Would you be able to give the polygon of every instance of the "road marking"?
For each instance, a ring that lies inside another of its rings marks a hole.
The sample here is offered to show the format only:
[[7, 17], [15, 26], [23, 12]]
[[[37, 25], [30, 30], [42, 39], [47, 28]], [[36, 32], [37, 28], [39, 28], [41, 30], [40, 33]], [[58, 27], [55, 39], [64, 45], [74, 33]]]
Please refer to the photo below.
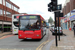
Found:
[[42, 46], [38, 49], [41, 50], [43, 46]]
[[[0, 50], [22, 50], [22, 49], [0, 49]], [[24, 49], [23, 49], [24, 50]]]
[[49, 40], [46, 41], [41, 44], [41, 45], [36, 48], [36, 50], [41, 50], [43, 46], [49, 42]]
[[[55, 40], [54, 38], [53, 40], [49, 41], [48, 45], [46, 46], [45, 50], [50, 50], [51, 46]], [[61, 39], [64, 38], [63, 36]]]
[[38, 50], [40, 48], [38, 47], [42, 47], [41, 46], [44, 42], [42, 44], [35, 49]]
[[6, 35], [8, 36], [4, 36], [0, 38], [0, 39], [4, 39], [15, 35]]

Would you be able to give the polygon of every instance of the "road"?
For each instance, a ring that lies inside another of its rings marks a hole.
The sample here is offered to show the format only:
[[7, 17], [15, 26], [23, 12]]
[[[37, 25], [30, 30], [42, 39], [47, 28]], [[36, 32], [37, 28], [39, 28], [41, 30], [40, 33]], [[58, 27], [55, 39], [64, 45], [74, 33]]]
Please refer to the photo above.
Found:
[[[18, 35], [11, 36], [3, 39], [0, 39], [0, 50], [3, 49], [7, 50], [5, 49], [9, 50], [7, 49], [11, 50], [15, 50], [13, 49], [20, 50], [42, 50], [42, 48], [44, 48], [42, 47], [46, 48], [44, 47], [46, 43], [48, 42], [49, 38], [50, 40], [51, 32], [50, 33], [48, 29], [47, 28], [47, 33], [46, 34], [42, 40], [28, 40], [18, 39]], [[43, 46], [43, 42], [44, 43], [45, 43], [44, 45], [44, 46]], [[53, 38], [54, 37], [51, 38], [52, 40]], [[40, 49], [40, 47], [41, 47], [41, 48]]]

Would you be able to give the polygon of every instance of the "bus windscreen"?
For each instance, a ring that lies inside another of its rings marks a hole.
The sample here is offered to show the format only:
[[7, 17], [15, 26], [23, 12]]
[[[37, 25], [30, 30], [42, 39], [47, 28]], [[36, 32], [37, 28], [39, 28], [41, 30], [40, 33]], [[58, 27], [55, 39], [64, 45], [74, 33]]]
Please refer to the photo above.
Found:
[[18, 29], [23, 30], [35, 30], [40, 29], [40, 21], [38, 16], [21, 16], [20, 19], [20, 28]]

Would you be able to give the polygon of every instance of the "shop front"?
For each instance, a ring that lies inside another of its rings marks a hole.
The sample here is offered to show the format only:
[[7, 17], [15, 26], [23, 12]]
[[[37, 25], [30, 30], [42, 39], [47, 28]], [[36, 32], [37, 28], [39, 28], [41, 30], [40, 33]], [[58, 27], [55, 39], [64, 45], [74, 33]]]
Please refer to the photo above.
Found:
[[65, 29], [67, 29], [67, 19], [64, 19], [65, 25]]
[[[11, 22], [4, 22], [0, 21], [0, 34], [3, 30], [3, 32], [9, 32], [11, 29]], [[2, 28], [2, 26], [3, 26], [3, 27]]]
[[4, 25], [3, 30], [5, 32], [9, 32], [11, 29], [11, 22], [3, 22]]
[[69, 31], [70, 25], [70, 18], [67, 18], [67, 28]]
[[65, 28], [65, 23], [63, 18], [60, 23], [61, 23], [61, 26], [64, 30]]
[[65, 23], [63, 23], [63, 29], [65, 29]]
[[2, 30], [2, 21], [0, 21], [0, 34]]
[[73, 31], [73, 27], [75, 23], [75, 15], [74, 15], [70, 17], [71, 24], [71, 28]]

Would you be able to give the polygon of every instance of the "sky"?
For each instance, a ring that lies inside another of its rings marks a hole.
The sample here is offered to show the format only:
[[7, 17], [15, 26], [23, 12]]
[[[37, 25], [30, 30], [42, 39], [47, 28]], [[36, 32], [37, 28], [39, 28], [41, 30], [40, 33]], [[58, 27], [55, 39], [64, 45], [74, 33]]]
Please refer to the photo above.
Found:
[[[39, 14], [46, 20], [47, 20], [51, 17], [52, 17], [54, 21], [54, 13], [53, 12], [49, 12], [48, 10], [48, 6], [47, 6], [50, 1], [51, 0], [11, 0], [11, 1], [20, 7], [19, 12], [21, 13], [34, 14]], [[65, 1], [66, 0], [58, 0], [58, 4], [60, 4], [64, 5]]]

